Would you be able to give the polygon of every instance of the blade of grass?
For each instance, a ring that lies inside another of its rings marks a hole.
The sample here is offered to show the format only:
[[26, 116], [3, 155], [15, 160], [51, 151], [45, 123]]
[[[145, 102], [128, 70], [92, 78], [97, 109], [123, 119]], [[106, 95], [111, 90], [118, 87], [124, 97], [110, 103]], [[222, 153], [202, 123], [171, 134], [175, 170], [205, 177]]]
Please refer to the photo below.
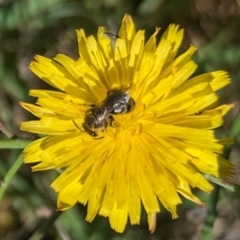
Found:
[[6, 190], [12, 179], [15, 175], [18, 170], [22, 164], [23, 157], [21, 152], [18, 157], [11, 167], [8, 171], [6, 175], [5, 175], [0, 187], [0, 203], [3, 197], [4, 193]]
[[1, 139], [0, 142], [0, 149], [22, 149], [26, 147], [28, 145], [33, 141], [34, 141], [34, 139], [30, 140], [22, 139]]
[[58, 218], [61, 214], [63, 212], [59, 211], [53, 211], [52, 213], [46, 221], [44, 221], [44, 222], [34, 233], [29, 239], [30, 240], [39, 240], [44, 239], [45, 235], [49, 232], [48, 231], [52, 229], [54, 225], [54, 223]]
[[0, 131], [2, 131], [7, 137], [12, 138], [14, 137], [14, 134], [1, 123], [3, 122], [0, 122]]

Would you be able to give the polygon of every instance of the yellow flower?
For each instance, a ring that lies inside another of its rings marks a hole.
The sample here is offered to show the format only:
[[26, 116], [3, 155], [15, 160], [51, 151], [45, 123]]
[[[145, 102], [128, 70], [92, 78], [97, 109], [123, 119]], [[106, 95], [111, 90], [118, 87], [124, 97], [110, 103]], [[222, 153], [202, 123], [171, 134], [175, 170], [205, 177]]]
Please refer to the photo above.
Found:
[[[39, 90], [31, 90], [30, 95], [38, 98], [36, 105], [21, 102], [22, 107], [29, 111], [41, 120], [22, 122], [21, 129], [30, 132], [46, 135], [30, 144], [24, 151], [24, 163], [38, 163], [32, 167], [33, 171], [53, 169], [64, 169], [63, 173], [50, 185], [58, 194], [57, 209], [62, 210], [68, 209], [78, 202], [88, 206], [86, 220], [91, 222], [97, 214], [108, 217], [112, 228], [118, 232], [123, 232], [129, 217], [131, 224], [139, 224], [142, 204], [148, 216], [150, 231], [154, 230], [156, 213], [160, 212], [159, 201], [171, 213], [173, 218], [177, 217], [176, 206], [181, 203], [180, 195], [201, 205], [203, 203], [190, 191], [196, 187], [209, 193], [214, 187], [201, 175], [205, 173], [225, 179], [231, 174], [233, 167], [230, 162], [217, 155], [223, 151], [223, 145], [230, 143], [227, 139], [219, 140], [215, 138], [213, 129], [223, 125], [223, 116], [233, 105], [217, 105], [218, 98], [215, 92], [231, 82], [228, 75], [225, 71], [216, 71], [190, 78], [198, 66], [191, 58], [196, 49], [192, 46], [180, 56], [176, 57], [184, 32], [175, 25], [170, 25], [157, 44], [156, 37], [160, 29], [157, 29], [145, 44], [144, 30], [135, 31], [134, 23], [129, 15], [125, 15], [119, 32], [115, 39], [110, 39], [105, 28], [99, 27], [97, 39], [92, 36], [86, 37], [83, 29], [77, 30], [80, 57], [76, 61], [60, 53], [53, 60], [38, 55], [29, 67], [35, 74], [59, 91]], [[93, 134], [83, 127], [86, 115], [96, 106], [104, 106], [110, 89], [127, 89], [125, 94], [135, 101], [134, 109], [118, 114], [107, 114], [106, 126], [94, 129]]]

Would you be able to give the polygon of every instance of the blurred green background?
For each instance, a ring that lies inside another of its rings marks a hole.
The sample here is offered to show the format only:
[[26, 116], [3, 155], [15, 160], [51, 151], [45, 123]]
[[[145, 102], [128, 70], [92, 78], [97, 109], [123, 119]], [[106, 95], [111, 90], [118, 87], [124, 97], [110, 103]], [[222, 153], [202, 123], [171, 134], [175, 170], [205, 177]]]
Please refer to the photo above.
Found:
[[[185, 30], [185, 35], [182, 50], [186, 50], [191, 43], [199, 49], [194, 58], [199, 65], [198, 73], [221, 69], [229, 71], [232, 79], [232, 84], [220, 93], [224, 102], [239, 102], [240, 92], [240, 0], [145, 0], [50, 0], [0, 0], [0, 122], [18, 136], [24, 138], [34, 138], [35, 136], [19, 131], [19, 126], [22, 121], [33, 119], [31, 115], [19, 107], [18, 101], [35, 102], [28, 97], [28, 90], [34, 88], [50, 88], [29, 71], [28, 66], [35, 54], [52, 57], [59, 53], [63, 53], [76, 59], [78, 50], [75, 29], [84, 28], [87, 34], [96, 34], [98, 26], [107, 26], [110, 31], [117, 32], [124, 14], [128, 13], [132, 15], [138, 29], [146, 29], [146, 37], [150, 36], [154, 32], [156, 25], [165, 30], [170, 23], [180, 24]], [[170, 214], [163, 209], [158, 216], [157, 228], [154, 234], [149, 234], [146, 217], [143, 213], [141, 226], [127, 226], [125, 234], [118, 234], [111, 230], [107, 219], [98, 216], [91, 225], [85, 221], [86, 207], [78, 205], [72, 209], [62, 213], [56, 212], [56, 195], [49, 186], [58, 173], [53, 171], [31, 173], [30, 166], [22, 166], [9, 185], [0, 204], [0, 239], [7, 240], [42, 239], [83, 240], [87, 239], [94, 240], [139, 240], [143, 239], [156, 240], [197, 240], [206, 214], [206, 209], [184, 200], [184, 204], [179, 207], [179, 216], [178, 220], [172, 220]], [[213, 231], [213, 239], [240, 240], [240, 204], [239, 197], [234, 194], [222, 190], [220, 199], [217, 206], [218, 214]], [[0, 149], [0, 180], [2, 180], [20, 153], [19, 150], [6, 150]], [[218, 131], [222, 137], [227, 134], [238, 111], [238, 103], [234, 110], [229, 114], [223, 127]], [[238, 142], [230, 155], [235, 164], [239, 165]], [[204, 201], [208, 195], [196, 191], [197, 195]], [[0, 132], [0, 139], [8, 138]]]

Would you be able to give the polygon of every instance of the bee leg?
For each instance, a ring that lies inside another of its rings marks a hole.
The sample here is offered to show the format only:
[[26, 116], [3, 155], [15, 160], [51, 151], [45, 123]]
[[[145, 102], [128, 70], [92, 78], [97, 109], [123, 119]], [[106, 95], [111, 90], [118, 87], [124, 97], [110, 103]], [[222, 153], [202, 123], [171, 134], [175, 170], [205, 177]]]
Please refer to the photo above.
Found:
[[112, 115], [110, 115], [109, 118], [109, 124], [112, 128], [113, 124], [114, 119]]
[[82, 125], [86, 133], [87, 132], [90, 136], [97, 137], [98, 135], [98, 134], [90, 129], [83, 123]]
[[127, 113], [131, 111], [132, 111], [135, 106], [135, 101], [131, 98], [129, 102], [126, 107], [126, 111]]
[[97, 140], [104, 138], [102, 137], [94, 138], [98, 136], [98, 134], [90, 129], [83, 123], [82, 125], [86, 133], [87, 132], [90, 136], [95, 137], [92, 139]]
[[92, 108], [96, 106], [95, 104], [88, 104], [82, 103], [78, 105], [83, 106]]
[[97, 140], [104, 138], [103, 135], [102, 137], [94, 138], [92, 139]]

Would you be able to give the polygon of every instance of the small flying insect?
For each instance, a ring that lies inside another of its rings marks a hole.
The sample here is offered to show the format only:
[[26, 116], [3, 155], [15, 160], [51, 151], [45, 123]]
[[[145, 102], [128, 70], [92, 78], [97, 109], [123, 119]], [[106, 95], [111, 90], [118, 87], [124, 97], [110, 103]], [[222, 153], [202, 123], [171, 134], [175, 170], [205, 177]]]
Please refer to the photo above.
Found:
[[114, 50], [115, 48], [115, 47], [117, 39], [121, 38], [120, 37], [119, 35], [109, 31], [106, 31], [102, 33], [111, 40], [111, 44], [113, 48]]
[[112, 126], [114, 119], [112, 115], [123, 114], [128, 113], [132, 111], [135, 105], [135, 102], [133, 98], [127, 93], [127, 89], [126, 88], [118, 89], [116, 88], [109, 91], [108, 90], [107, 96], [100, 105], [91, 105], [92, 107], [86, 111], [84, 121], [82, 125], [84, 129], [90, 136], [97, 137], [100, 130], [105, 130], [108, 125]]
[[110, 31], [107, 31], [103, 32], [105, 36], [106, 36], [112, 40], [116, 40], [116, 39], [120, 38], [118, 34], [114, 34], [114, 33]]

